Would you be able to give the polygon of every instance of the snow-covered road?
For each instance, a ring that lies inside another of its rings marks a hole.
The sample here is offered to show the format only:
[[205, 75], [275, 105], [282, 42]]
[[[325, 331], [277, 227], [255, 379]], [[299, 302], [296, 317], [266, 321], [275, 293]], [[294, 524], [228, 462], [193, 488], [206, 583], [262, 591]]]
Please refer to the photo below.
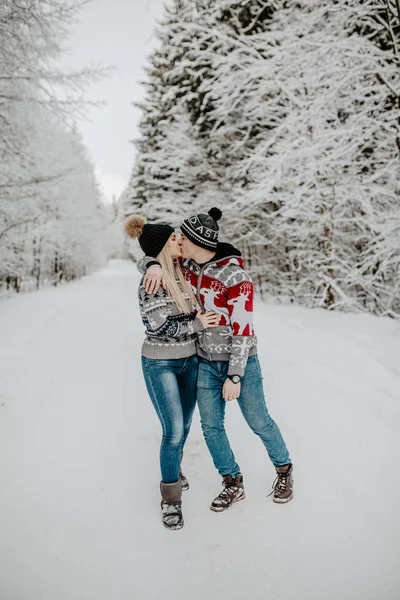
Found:
[[283, 431], [295, 465], [295, 500], [280, 507], [267, 497], [275, 473], [260, 442], [247, 428], [235, 404], [228, 405], [227, 429], [244, 474], [247, 498], [222, 515], [210, 512], [208, 505], [221, 486], [201, 436], [197, 412], [183, 466], [192, 487], [184, 496], [185, 528], [177, 533], [164, 530], [159, 519], [158, 462], [159, 424], [146, 393], [140, 368], [140, 349], [143, 333], [136, 302], [137, 271], [133, 263], [114, 261], [99, 273], [61, 288], [42, 291], [0, 301], [0, 600], [219, 600], [226, 597], [230, 600], [398, 600], [400, 596], [399, 544], [400, 468], [400, 325], [390, 319], [257, 304], [256, 325], [269, 409]]

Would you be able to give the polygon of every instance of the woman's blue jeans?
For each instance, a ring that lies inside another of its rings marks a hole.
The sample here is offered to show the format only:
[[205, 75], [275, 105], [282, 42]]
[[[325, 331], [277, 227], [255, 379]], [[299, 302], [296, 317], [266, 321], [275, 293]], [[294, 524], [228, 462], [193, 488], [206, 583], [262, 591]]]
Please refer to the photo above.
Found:
[[196, 401], [196, 387], [198, 371], [198, 359], [197, 354], [187, 358], [177, 359], [149, 359], [142, 356], [142, 367], [145, 381], [149, 395], [160, 421], [162, 428], [162, 438], [160, 450], [160, 464], [162, 483], [173, 483], [178, 481], [183, 448], [189, 433]]
[[[200, 414], [203, 433], [215, 466], [221, 475], [231, 475], [235, 477], [240, 471], [226, 434], [224, 423], [226, 403], [222, 396], [222, 389], [227, 376], [229, 365], [228, 361], [209, 361], [200, 357], [197, 390], [197, 400]], [[274, 466], [282, 466], [291, 463], [288, 451], [278, 426], [269, 414], [265, 401], [260, 364], [257, 355], [249, 356], [241, 384], [241, 392], [237, 401], [241, 411], [247, 423], [254, 433], [260, 437]]]

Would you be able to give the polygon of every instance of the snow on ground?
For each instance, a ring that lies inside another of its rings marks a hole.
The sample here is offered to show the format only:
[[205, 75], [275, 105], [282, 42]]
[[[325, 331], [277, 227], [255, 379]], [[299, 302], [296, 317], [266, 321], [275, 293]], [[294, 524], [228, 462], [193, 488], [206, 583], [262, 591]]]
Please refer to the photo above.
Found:
[[244, 473], [247, 498], [223, 514], [211, 513], [208, 505], [221, 486], [204, 444], [196, 415], [183, 466], [192, 487], [184, 496], [185, 527], [179, 532], [166, 531], [159, 522], [158, 451], [160, 428], [143, 383], [139, 359], [143, 332], [136, 301], [137, 274], [135, 265], [116, 260], [99, 273], [58, 289], [47, 289], [0, 302], [0, 600], [198, 600], [202, 599], [337, 600], [396, 600], [400, 597], [399, 536], [400, 470], [397, 463], [400, 447], [400, 325], [392, 320], [363, 315], [349, 315], [291, 307], [257, 305], [256, 323], [269, 409], [281, 427], [295, 463], [295, 499], [289, 505], [276, 505], [267, 496], [275, 474], [261, 443], [247, 428], [235, 403], [228, 406], [227, 428], [238, 460]]

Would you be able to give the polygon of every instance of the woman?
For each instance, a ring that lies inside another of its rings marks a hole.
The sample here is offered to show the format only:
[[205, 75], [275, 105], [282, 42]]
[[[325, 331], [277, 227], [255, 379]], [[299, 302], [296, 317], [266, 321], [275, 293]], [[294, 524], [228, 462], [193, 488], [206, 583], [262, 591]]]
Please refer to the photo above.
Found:
[[160, 486], [162, 499], [161, 503], [163, 524], [169, 529], [180, 529], [184, 525], [181, 506], [182, 487], [188, 489], [188, 484], [180, 469], [183, 448], [189, 432], [196, 401], [196, 388], [198, 365], [196, 350], [196, 333], [210, 327], [218, 327], [219, 316], [213, 311], [202, 314], [195, 312], [196, 301], [195, 296], [183, 276], [178, 260], [181, 255], [181, 248], [173, 227], [163, 224], [147, 224], [144, 218], [137, 215], [131, 215], [126, 219], [125, 230], [129, 237], [138, 239], [140, 246], [147, 256], [154, 256], [162, 266], [166, 290], [162, 286], [156, 294], [146, 292], [141, 281], [139, 287], [139, 302], [142, 319], [146, 329], [146, 337], [142, 347], [142, 367], [145, 381], [149, 395], [161, 423], [163, 433], [160, 452], [161, 482]]

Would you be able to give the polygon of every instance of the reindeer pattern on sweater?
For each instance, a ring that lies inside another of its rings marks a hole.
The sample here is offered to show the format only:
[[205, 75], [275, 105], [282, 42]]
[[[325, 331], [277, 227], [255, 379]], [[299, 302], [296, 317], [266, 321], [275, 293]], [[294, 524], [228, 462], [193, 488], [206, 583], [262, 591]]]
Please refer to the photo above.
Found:
[[236, 374], [243, 375], [247, 362], [248, 356], [257, 353], [257, 340], [254, 333], [253, 318], [254, 286], [251, 279], [244, 269], [244, 263], [242, 258], [237, 256], [229, 256], [213, 262], [209, 262], [202, 269], [197, 263], [190, 259], [183, 259], [182, 267], [186, 280], [190, 283], [202, 309], [206, 311], [215, 311], [221, 316], [219, 327], [207, 329], [198, 334], [198, 355], [211, 360], [229, 360], [229, 367], [228, 374]]

